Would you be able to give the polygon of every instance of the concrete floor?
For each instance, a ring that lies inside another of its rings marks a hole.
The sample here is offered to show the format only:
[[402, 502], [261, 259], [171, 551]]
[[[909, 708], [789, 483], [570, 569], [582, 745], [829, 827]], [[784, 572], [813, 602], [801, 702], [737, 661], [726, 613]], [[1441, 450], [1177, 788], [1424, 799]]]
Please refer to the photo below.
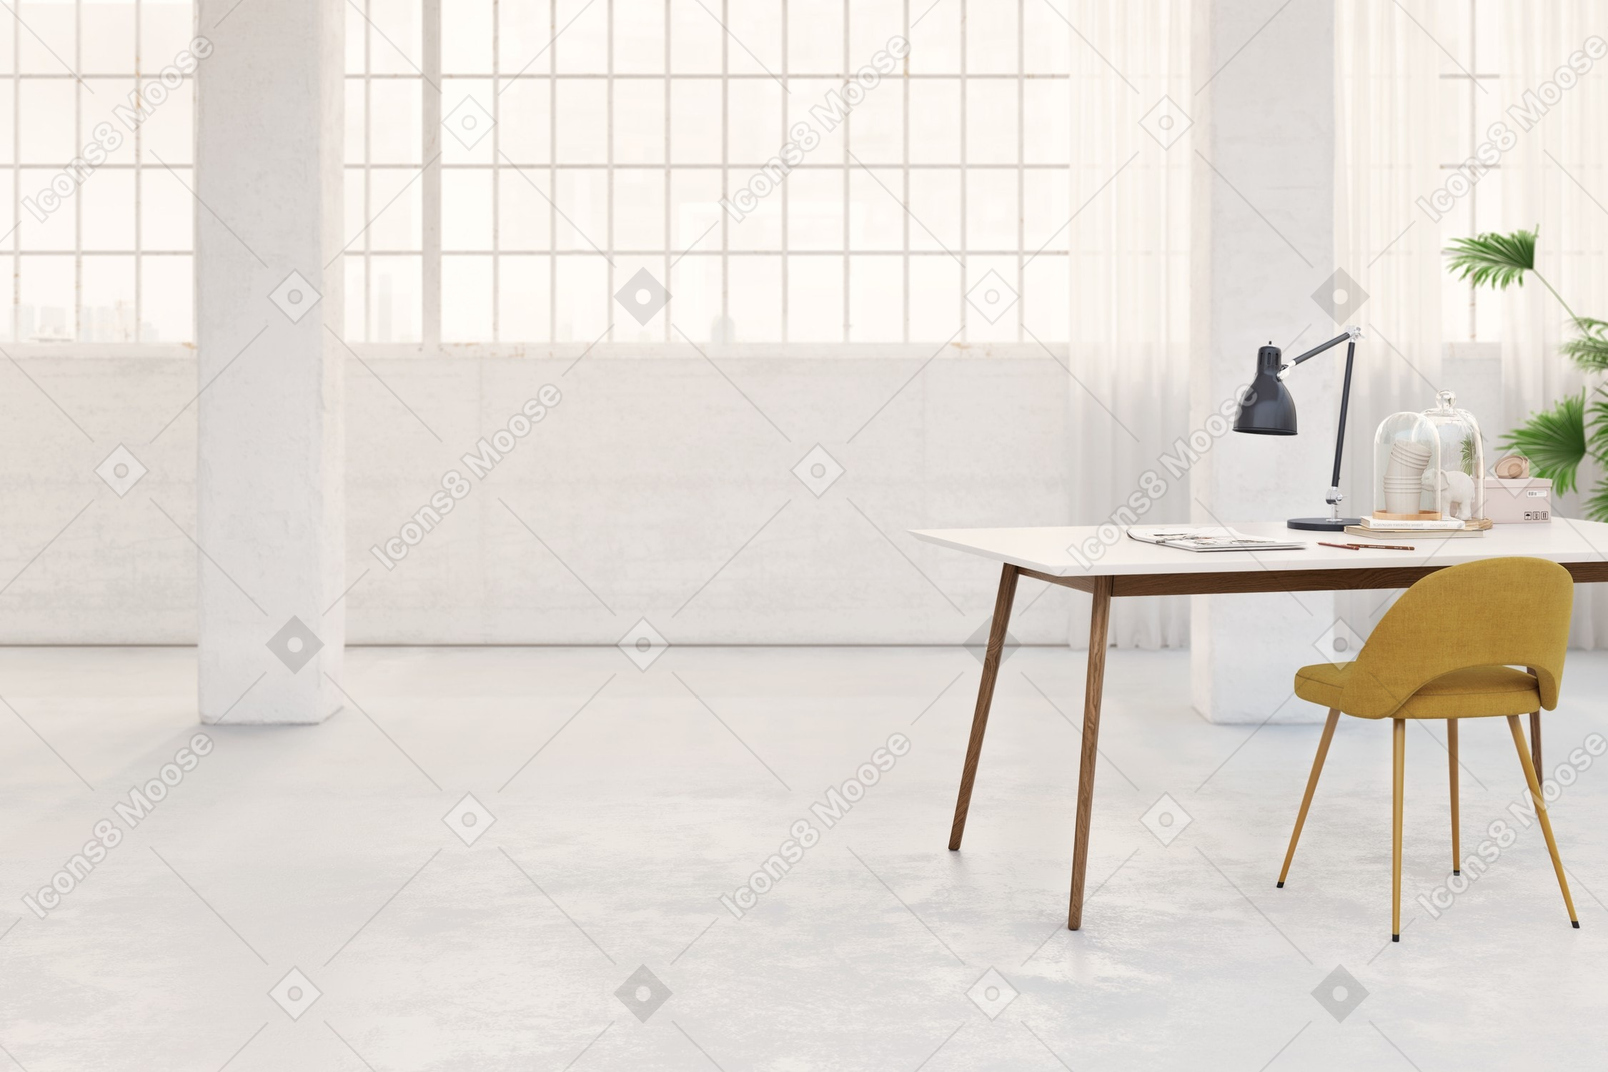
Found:
[[[673, 649], [642, 673], [616, 649], [356, 649], [341, 682], [354, 702], [321, 728], [208, 727], [215, 746], [131, 831], [113, 805], [154, 777], [195, 734], [194, 653], [185, 649], [0, 649], [0, 867], [0, 1047], [28, 1072], [98, 1069], [871, 1069], [1597, 1069], [1601, 1046], [1587, 1038], [1608, 1002], [1607, 759], [1583, 772], [1552, 809], [1583, 929], [1570, 929], [1537, 827], [1525, 829], [1483, 876], [1434, 919], [1414, 900], [1445, 881], [1450, 858], [1442, 726], [1409, 726], [1403, 943], [1389, 943], [1389, 728], [1343, 721], [1287, 888], [1273, 884], [1319, 731], [1315, 726], [1209, 726], [1188, 710], [1185, 655], [1121, 652], [1111, 657], [1084, 931], [1064, 931], [1078, 739], [1082, 657], [1062, 649], [1020, 648], [1005, 662], [964, 852], [944, 849], [979, 663], [966, 649]], [[1463, 848], [1471, 853], [1523, 787], [1505, 725], [1464, 723]], [[1549, 767], [1608, 725], [1608, 655], [1572, 654], [1561, 710], [1546, 717]], [[849, 780], [896, 733], [913, 746], [830, 828], [810, 813], [828, 787]], [[721, 905], [805, 820], [820, 836], [741, 920]], [[26, 905], [106, 819], [123, 835], [42, 921]]]

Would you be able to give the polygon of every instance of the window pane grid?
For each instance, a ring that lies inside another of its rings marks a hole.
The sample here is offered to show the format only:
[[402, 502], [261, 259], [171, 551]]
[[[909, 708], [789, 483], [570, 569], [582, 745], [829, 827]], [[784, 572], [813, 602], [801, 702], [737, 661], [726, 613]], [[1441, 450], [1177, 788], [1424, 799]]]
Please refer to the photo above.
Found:
[[[978, 161], [965, 164], [967, 170], [978, 172], [993, 170], [1014, 172], [1018, 170], [1066, 171], [1067, 164], [1039, 162], [994, 162]], [[500, 161], [501, 170], [517, 169], [604, 170], [605, 163], [519, 161], [505, 156]], [[662, 163], [617, 162], [612, 165], [615, 171], [636, 170], [658, 172], [664, 167]], [[719, 171], [723, 167], [720, 163], [677, 162], [673, 168], [679, 172], [704, 170]], [[415, 163], [374, 162], [368, 166], [374, 171], [396, 170], [419, 171], [419, 166]], [[442, 171], [463, 170], [490, 170], [491, 164], [442, 162], [437, 165]], [[812, 163], [807, 161], [794, 167], [790, 171], [823, 170], [837, 172], [843, 170], [841, 163]], [[960, 165], [953, 163], [912, 162], [908, 165], [911, 170], [954, 170]], [[758, 169], [764, 165], [764, 161], [732, 160], [726, 166]], [[900, 164], [885, 164], [867, 161], [868, 166], [874, 169], [888, 169], [904, 166]], [[101, 170], [112, 170], [114, 165], [106, 164]]]
[[[439, 305], [439, 256], [433, 258], [437, 271], [426, 272], [426, 248], [439, 232], [439, 207], [432, 227], [430, 205], [440, 200], [431, 183], [439, 181], [440, 125], [426, 122], [432, 103], [439, 114], [439, 72], [429, 73], [432, 38], [439, 54], [439, 32], [415, 41], [402, 32], [410, 25], [423, 28], [432, 6], [427, 0], [360, 0], [348, 8], [348, 84], [358, 91], [348, 93], [347, 188], [347, 338], [386, 343], [422, 341]], [[435, 168], [425, 165], [434, 156]]]
[[[775, 83], [781, 73], [778, 69], [776, 78], [769, 74], [748, 72], [674, 73], [668, 76], [659, 73], [623, 72], [557, 72], [498, 76], [499, 83], [505, 87], [513, 84], [529, 82], [609, 81], [616, 82], [638, 81], [659, 82], [668, 77], [678, 82], [708, 81], [714, 83], [750, 81]], [[1014, 82], [1019, 79], [1066, 82], [1067, 75], [1042, 72], [969, 72], [968, 81], [994, 81]], [[840, 72], [822, 71], [792, 72], [791, 78], [842, 82], [848, 77]], [[900, 77], [911, 81], [934, 80], [952, 80], [957, 76], [952, 73], [912, 72]], [[375, 72], [368, 76], [376, 82], [391, 79], [415, 80], [420, 76], [404, 72]], [[73, 76], [28, 75], [29, 78], [69, 77]], [[85, 79], [111, 76], [84, 75]], [[348, 78], [360, 77], [348, 71]]]
[[[961, 0], [931, 17], [948, 18], [953, 45], [914, 70], [906, 59], [834, 125], [816, 119], [886, 39], [912, 36], [909, 0], [881, 4], [880, 19], [855, 5], [781, 0], [770, 14], [717, 1], [663, 0], [659, 58], [641, 47], [642, 4], [556, 0], [516, 14], [499, 0], [485, 0], [472, 32], [492, 37], [474, 69], [374, 70], [375, 35], [366, 31], [361, 71], [348, 71], [364, 88], [363, 184], [361, 246], [364, 312], [354, 330], [373, 342], [403, 338], [376, 318], [376, 257], [401, 266], [422, 258], [423, 342], [837, 342], [1019, 341], [1065, 337], [1065, 306], [1044, 283], [1069, 262], [1064, 244], [1038, 250], [1056, 228], [1043, 226], [1042, 183], [1067, 171], [1070, 153], [1061, 135], [1028, 131], [1067, 123], [1066, 74], [1030, 70], [1025, 0], [1018, 0], [1003, 27], [967, 32], [977, 5]], [[371, 127], [399, 121], [373, 94], [373, 86], [414, 84], [446, 119], [449, 137], [416, 160], [374, 160]], [[376, 175], [414, 175], [425, 185], [423, 242], [398, 242], [367, 220], [394, 210], [374, 194]], [[776, 161], [801, 120], [813, 123], [821, 141], [741, 214], [721, 207]], [[639, 324], [613, 295], [643, 268], [672, 294], [666, 310]], [[451, 136], [453, 117], [465, 106], [483, 110], [490, 122], [483, 144], [458, 146]], [[504, 56], [509, 17], [546, 30], [525, 61]], [[988, 276], [1005, 285], [1008, 314], [981, 313], [967, 295]], [[427, 56], [440, 54], [439, 0], [415, 0]], [[428, 181], [433, 179], [440, 203], [432, 243]], [[360, 0], [396, 8], [408, 0]], [[441, 329], [430, 331], [432, 303]]]
[[374, 218], [372, 161], [373, 157], [372, 124], [374, 114], [372, 36], [369, 30], [370, 1], [364, 0], [364, 24], [362, 32], [363, 70], [362, 193], [362, 218], [365, 223], [362, 238], [362, 314], [364, 327], [363, 338], [379, 341], [391, 341], [389, 309], [385, 310], [387, 322], [378, 332], [374, 323], [373, 262], [372, 238], [367, 222]]
[[[1494, 116], [1488, 113], [1497, 106], [1500, 75], [1488, 69], [1498, 46], [1493, 38], [1499, 12], [1493, 0], [1444, 0], [1441, 15], [1455, 33], [1459, 52], [1468, 59], [1466, 66], [1458, 62], [1440, 73], [1441, 82], [1456, 94], [1449, 102], [1444, 92], [1441, 100], [1454, 108], [1457, 121], [1447, 124], [1451, 136], [1446, 144], [1454, 158], [1441, 164], [1442, 172], [1459, 171], [1472, 156]], [[1494, 341], [1499, 320], [1497, 296], [1448, 275], [1445, 281], [1443, 312], [1445, 331], [1454, 331], [1452, 324], [1462, 323], [1466, 328], [1456, 333], [1470, 341]], [[1488, 164], [1491, 173], [1480, 183], [1471, 184], [1467, 197], [1441, 224], [1444, 247], [1452, 240], [1490, 230], [1499, 230], [1501, 163]]]
[[[195, 79], [175, 65], [194, 39], [194, 4], [179, 0], [95, 0], [87, 27], [84, 0], [58, 4], [24, 4], [11, 14], [19, 29], [10, 36], [10, 136], [0, 141], [10, 150], [11, 224], [7, 234], [13, 278], [10, 323], [0, 331], [11, 342], [188, 342], [193, 338], [191, 164], [188, 154]], [[146, 178], [151, 169], [168, 173]]]

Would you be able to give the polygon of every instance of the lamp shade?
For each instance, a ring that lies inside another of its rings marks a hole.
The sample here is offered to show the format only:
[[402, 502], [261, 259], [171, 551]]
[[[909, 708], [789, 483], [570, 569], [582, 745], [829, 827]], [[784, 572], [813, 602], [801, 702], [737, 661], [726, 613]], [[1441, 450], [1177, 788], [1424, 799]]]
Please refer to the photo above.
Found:
[[1280, 348], [1270, 345], [1259, 348], [1257, 372], [1251, 386], [1242, 397], [1238, 414], [1233, 427], [1236, 432], [1272, 435], [1297, 435], [1297, 422], [1295, 405], [1292, 397], [1279, 377], [1282, 366], [1282, 354]]

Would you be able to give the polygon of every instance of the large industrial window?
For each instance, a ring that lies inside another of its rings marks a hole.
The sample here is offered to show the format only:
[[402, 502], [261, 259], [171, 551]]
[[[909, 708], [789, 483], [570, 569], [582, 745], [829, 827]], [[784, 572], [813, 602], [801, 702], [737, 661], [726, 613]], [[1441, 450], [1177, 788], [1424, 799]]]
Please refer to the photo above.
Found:
[[10, 4], [0, 18], [0, 157], [0, 185], [9, 218], [0, 251], [10, 261], [9, 322], [0, 330], [12, 343], [185, 343], [193, 339], [192, 230], [192, 145], [194, 12], [190, 0], [38, 0]]
[[919, 342], [1066, 339], [1070, 25], [1047, 0], [555, 0], [351, 0], [348, 27], [347, 335], [356, 342], [469, 342]]

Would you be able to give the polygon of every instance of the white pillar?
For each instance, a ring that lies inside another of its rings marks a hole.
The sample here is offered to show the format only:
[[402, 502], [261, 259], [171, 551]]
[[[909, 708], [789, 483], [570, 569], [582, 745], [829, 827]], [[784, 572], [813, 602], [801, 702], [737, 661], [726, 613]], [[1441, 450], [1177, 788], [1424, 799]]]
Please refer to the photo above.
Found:
[[[1285, 349], [1287, 359], [1339, 332], [1312, 295], [1334, 273], [1334, 0], [1287, 5], [1202, 0], [1195, 37], [1194, 84], [1206, 87], [1192, 98], [1195, 146], [1192, 330], [1191, 415], [1196, 428], [1252, 378], [1257, 348], [1270, 342]], [[1217, 723], [1320, 720], [1324, 713], [1291, 697], [1294, 670], [1323, 658], [1318, 646], [1334, 624], [1334, 597], [1326, 593], [1194, 597], [1192, 604], [1192, 690], [1196, 709]], [[1207, 524], [1325, 515], [1339, 390], [1338, 364], [1328, 354], [1291, 371], [1287, 381], [1298, 407], [1299, 433], [1295, 438], [1224, 434], [1191, 473], [1195, 522]]]
[[199, 64], [196, 123], [198, 399], [199, 699], [204, 722], [316, 723], [330, 716], [343, 702], [330, 677], [339, 678], [343, 645], [344, 510], [343, 367], [341, 344], [324, 326], [343, 331], [341, 249], [345, 6], [340, 0], [274, 0], [270, 3], [200, 0], [199, 25], [215, 51]]

